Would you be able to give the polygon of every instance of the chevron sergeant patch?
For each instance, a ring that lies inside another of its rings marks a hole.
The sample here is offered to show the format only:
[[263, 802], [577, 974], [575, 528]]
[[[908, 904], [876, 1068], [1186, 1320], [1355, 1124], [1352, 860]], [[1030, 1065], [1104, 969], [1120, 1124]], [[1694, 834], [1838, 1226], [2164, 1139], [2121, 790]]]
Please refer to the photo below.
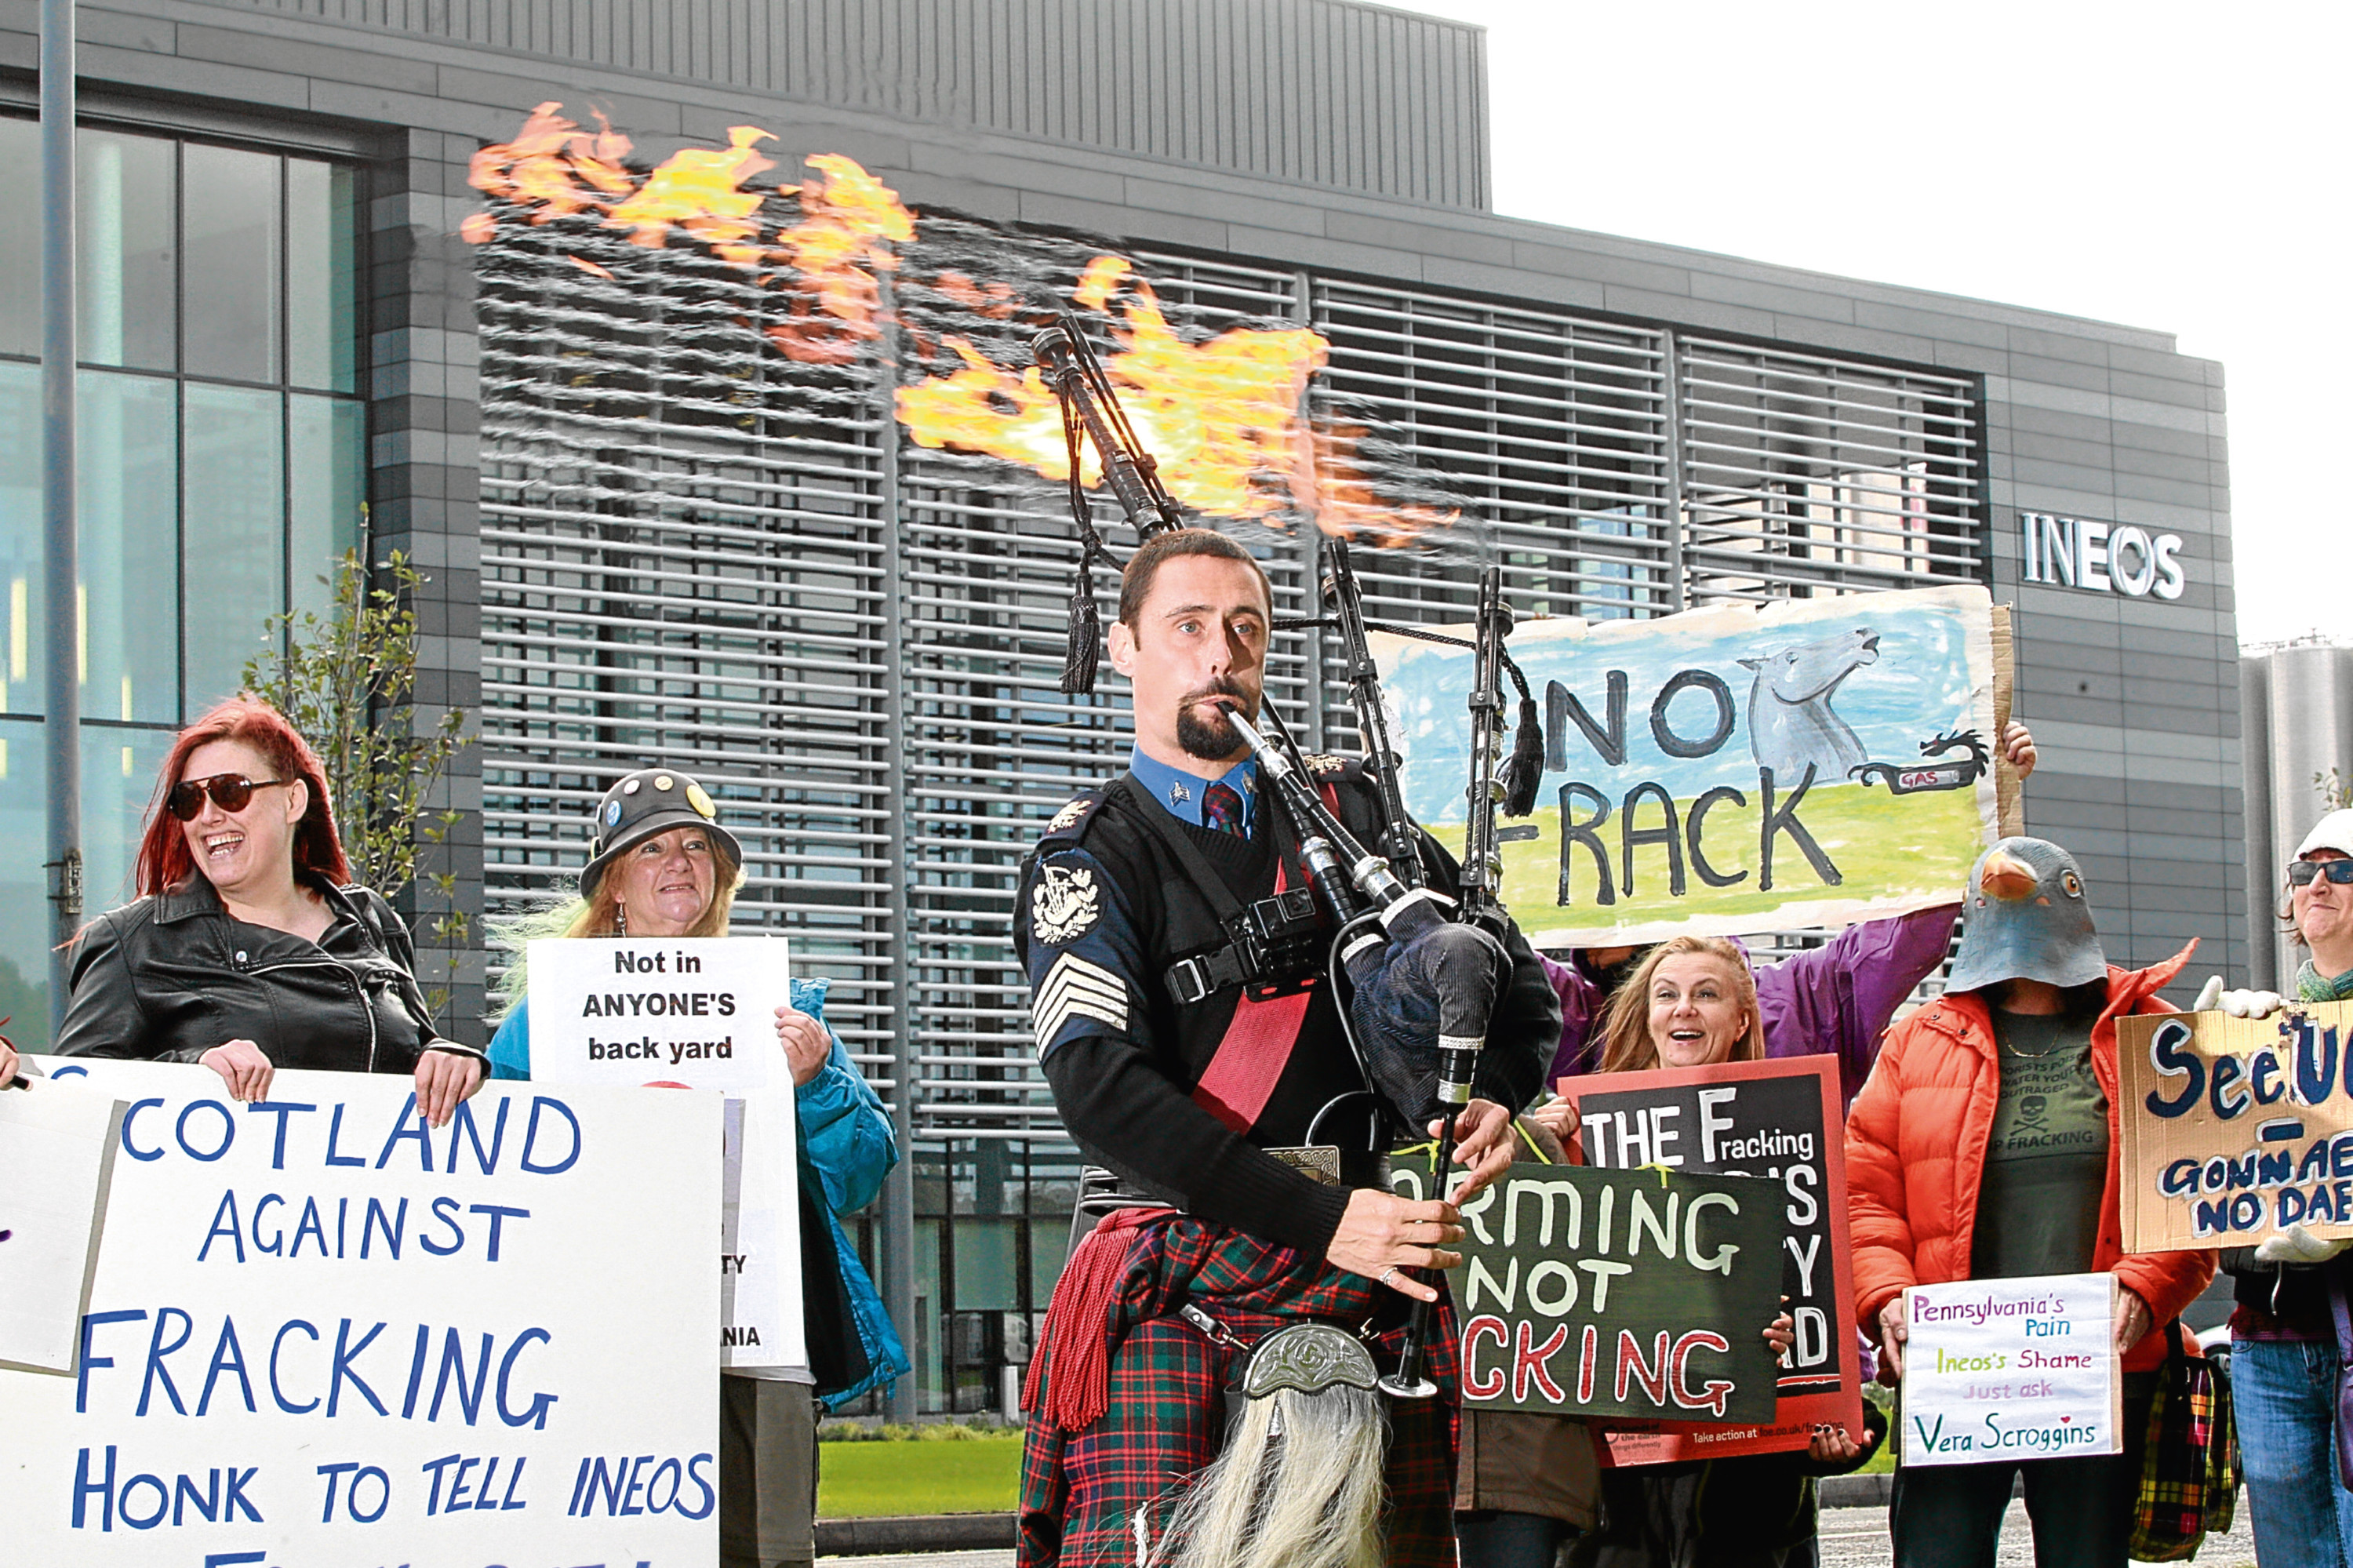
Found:
[[1032, 1004], [1033, 1033], [1041, 1055], [1049, 1049], [1064, 1024], [1076, 1016], [1091, 1018], [1122, 1031], [1127, 1027], [1128, 1013], [1127, 991], [1123, 979], [1108, 969], [1067, 952], [1057, 959], [1037, 988]]

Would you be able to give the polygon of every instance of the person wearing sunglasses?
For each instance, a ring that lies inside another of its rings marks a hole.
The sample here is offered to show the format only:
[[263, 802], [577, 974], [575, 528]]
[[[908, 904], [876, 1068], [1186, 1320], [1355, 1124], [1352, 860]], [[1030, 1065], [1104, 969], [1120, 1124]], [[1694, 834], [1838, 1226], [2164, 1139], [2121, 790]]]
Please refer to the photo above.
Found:
[[[902, 1342], [840, 1220], [874, 1201], [900, 1155], [889, 1114], [823, 1016], [827, 980], [794, 975], [787, 1005], [775, 1009], [776, 1037], [795, 1088], [800, 1261], [808, 1365], [797, 1368], [728, 1369], [722, 1377], [718, 1498], [720, 1568], [754, 1568], [813, 1559], [818, 1420], [911, 1371]], [[717, 818], [717, 804], [698, 779], [673, 767], [632, 770], [613, 782], [597, 804], [576, 895], [490, 927], [493, 943], [511, 951], [497, 993], [506, 1009], [490, 1047], [496, 1077], [525, 1080], [533, 1075], [528, 991], [528, 948], [533, 938], [701, 938], [727, 937], [734, 895], [744, 881], [742, 843]]]
[[136, 859], [137, 901], [95, 917], [72, 941], [71, 991], [54, 1048], [61, 1054], [200, 1063], [220, 1075], [237, 1101], [267, 1100], [277, 1067], [411, 1074], [425, 1120], [439, 1128], [489, 1075], [485, 1053], [440, 1036], [416, 976], [410, 933], [382, 896], [352, 882], [317, 755], [269, 705], [243, 696], [219, 705], [181, 733], [166, 758]]
[[[2348, 1242], [2320, 1238], [2298, 1223], [2253, 1246], [2224, 1249], [2219, 1264], [2233, 1279], [2232, 1392], [2257, 1557], [2263, 1562], [2343, 1567], [2353, 1563], [2353, 1494], [2344, 1483], [2336, 1449], [2341, 1352], [2336, 1314], [2353, 1286], [2353, 1259], [2345, 1256]], [[2353, 1002], [2353, 809], [2327, 813], [2306, 837], [2284, 874], [2286, 933], [2310, 955], [2299, 967], [2295, 990], [2301, 1002]], [[2225, 991], [2220, 976], [2208, 980], [2195, 1008], [2260, 1019], [2287, 1005], [2287, 999], [2269, 991]]]

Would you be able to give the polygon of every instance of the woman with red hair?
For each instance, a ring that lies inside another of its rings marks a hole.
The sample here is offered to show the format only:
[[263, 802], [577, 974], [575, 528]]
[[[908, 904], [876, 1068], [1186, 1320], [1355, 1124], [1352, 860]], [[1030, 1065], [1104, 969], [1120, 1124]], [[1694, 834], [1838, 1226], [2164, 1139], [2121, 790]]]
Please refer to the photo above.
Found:
[[416, 978], [410, 934], [381, 895], [351, 883], [318, 757], [271, 705], [243, 696], [221, 704], [181, 733], [165, 761], [135, 866], [139, 900], [93, 919], [73, 941], [70, 997], [57, 1043], [58, 1054], [201, 1063], [221, 1075], [237, 1100], [266, 1100], [276, 1067], [414, 1074], [418, 1107], [430, 1126], [442, 1126], [488, 1074], [483, 1053], [439, 1037]]

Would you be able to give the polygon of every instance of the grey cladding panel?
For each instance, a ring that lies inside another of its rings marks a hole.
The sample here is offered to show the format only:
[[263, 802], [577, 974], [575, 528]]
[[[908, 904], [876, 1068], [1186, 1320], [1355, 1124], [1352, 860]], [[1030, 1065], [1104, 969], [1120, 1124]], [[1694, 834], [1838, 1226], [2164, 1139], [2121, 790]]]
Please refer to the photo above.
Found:
[[1488, 203], [1482, 31], [1463, 24], [1330, 0], [224, 0], [220, 2], [798, 99], [909, 120], [951, 124], [1476, 210]]

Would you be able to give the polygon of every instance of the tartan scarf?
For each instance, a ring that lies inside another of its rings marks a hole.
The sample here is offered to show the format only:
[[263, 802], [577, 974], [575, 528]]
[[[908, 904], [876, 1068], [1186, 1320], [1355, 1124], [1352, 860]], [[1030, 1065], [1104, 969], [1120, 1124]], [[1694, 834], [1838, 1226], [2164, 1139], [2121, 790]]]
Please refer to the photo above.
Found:
[[2353, 969], [2334, 977], [2321, 976], [2314, 962], [2308, 959], [2300, 965], [2297, 976], [2299, 999], [2307, 1001], [2353, 1001]]
[[[1085, 1327], [1072, 1324], [1077, 1342], [1056, 1331], [1035, 1352], [1047, 1365], [1032, 1371], [1032, 1417], [1025, 1434], [1017, 1542], [1018, 1568], [1124, 1568], [1140, 1558], [1138, 1523], [1155, 1543], [1176, 1487], [1216, 1457], [1226, 1435], [1226, 1388], [1237, 1379], [1243, 1351], [1214, 1343], [1176, 1313], [1188, 1302], [1207, 1312], [1246, 1345], [1290, 1324], [1314, 1319], [1350, 1330], [1375, 1318], [1385, 1329], [1368, 1347], [1384, 1370], [1396, 1364], [1402, 1338], [1404, 1299], [1381, 1286], [1232, 1228], [1161, 1211], [1145, 1213], [1108, 1243], [1122, 1266], [1099, 1325], [1107, 1364], [1096, 1372]], [[1441, 1300], [1429, 1348], [1428, 1373], [1442, 1389], [1435, 1400], [1389, 1402], [1385, 1540], [1388, 1568], [1453, 1568], [1452, 1510], [1457, 1433], [1457, 1329], [1451, 1301]], [[1071, 1403], [1102, 1412], [1076, 1432], [1046, 1414], [1062, 1409], [1054, 1381], [1070, 1376], [1103, 1382]]]

